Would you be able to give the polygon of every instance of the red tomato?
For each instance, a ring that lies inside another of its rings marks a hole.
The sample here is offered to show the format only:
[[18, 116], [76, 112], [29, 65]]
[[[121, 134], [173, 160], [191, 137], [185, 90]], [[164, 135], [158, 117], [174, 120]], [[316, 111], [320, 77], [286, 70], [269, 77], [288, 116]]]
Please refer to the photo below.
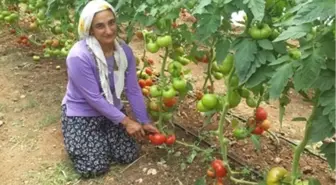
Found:
[[166, 142], [164, 142], [168, 145], [171, 145], [175, 143], [176, 137], [175, 135], [171, 135], [166, 138]]
[[150, 75], [150, 77], [153, 73], [151, 69], [150, 68], [146, 68], [145, 70], [146, 74]]
[[164, 98], [163, 101], [165, 106], [168, 107], [172, 107], [176, 104], [177, 100], [176, 97], [171, 97], [173, 98]]
[[259, 126], [255, 128], [255, 131], [254, 129], [252, 133], [257, 135], [261, 135], [264, 131], [264, 129], [260, 126]]
[[267, 113], [262, 107], [258, 107], [256, 110], [255, 116], [257, 121], [262, 121], [267, 119]]
[[149, 140], [150, 140], [152, 144], [156, 145], [160, 145], [164, 143], [165, 143], [166, 139], [165, 135], [158, 133], [154, 134], [150, 134], [149, 136]]
[[211, 165], [212, 167], [215, 171], [216, 177], [222, 177], [226, 176], [227, 171], [226, 170], [224, 166], [222, 161], [217, 159], [213, 161]]
[[151, 65], [155, 64], [153, 63], [155, 62], [151, 59], [147, 59], [147, 62]]
[[153, 83], [152, 79], [148, 78], [150, 79], [146, 79], [145, 82], [145, 86], [152, 86], [153, 84]]
[[141, 88], [144, 88], [146, 85], [146, 81], [142, 79], [141, 78], [138, 82]]

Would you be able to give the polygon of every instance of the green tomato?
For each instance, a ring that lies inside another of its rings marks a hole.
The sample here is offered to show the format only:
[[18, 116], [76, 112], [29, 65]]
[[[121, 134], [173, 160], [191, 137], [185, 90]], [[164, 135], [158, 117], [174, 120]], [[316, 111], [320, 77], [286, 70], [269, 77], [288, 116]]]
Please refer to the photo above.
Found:
[[180, 62], [182, 65], [186, 65], [190, 63], [191, 62], [187, 59], [181, 56], [177, 56], [176, 58], [178, 62]]
[[247, 97], [249, 98], [246, 98], [246, 103], [249, 107], [254, 108], [255, 108], [257, 104], [255, 100], [251, 97]]
[[301, 51], [299, 49], [295, 48], [296, 49], [290, 49], [289, 51], [289, 55], [292, 59], [297, 60], [301, 59]]
[[149, 52], [153, 53], [157, 53], [159, 51], [160, 47], [154, 42], [150, 41], [150, 42], [146, 44], [146, 48]]
[[228, 100], [229, 106], [230, 108], [234, 108], [234, 107], [238, 106], [241, 101], [241, 96], [239, 94], [236, 90], [231, 90], [229, 93]]
[[243, 88], [239, 90], [241, 91], [239, 91], [241, 96], [244, 98], [248, 98], [250, 95], [250, 91], [247, 89], [243, 87]]
[[281, 183], [282, 179], [283, 179], [287, 176], [288, 172], [285, 168], [281, 167], [275, 167], [273, 168], [268, 172], [266, 180], [267, 185], [281, 185]]
[[159, 89], [157, 85], [154, 85], [150, 87], [150, 95], [153, 97], [158, 97], [162, 95], [162, 90]]
[[231, 70], [233, 66], [234, 62], [234, 55], [231, 53], [229, 53], [226, 57], [223, 62], [219, 67], [219, 71], [223, 73], [225, 75], [229, 74], [229, 73]]
[[176, 61], [174, 61], [168, 64], [168, 72], [174, 76], [180, 76], [181, 70], [182, 72], [182, 66], [183, 68], [182, 64]]
[[276, 29], [273, 29], [271, 34], [269, 38], [272, 40], [276, 39], [280, 34]]
[[186, 90], [187, 84], [186, 80], [177, 78], [174, 78], [172, 84], [173, 82], [173, 86], [175, 90], [180, 91], [178, 92], [184, 91]]
[[217, 62], [214, 62], [211, 67], [211, 71], [214, 72], [219, 72], [219, 64], [218, 66]]
[[156, 43], [159, 47], [166, 47], [172, 44], [172, 37], [168, 35], [164, 36], [161, 36], [157, 38]]
[[199, 112], [206, 112], [209, 110], [203, 105], [202, 101], [198, 101], [197, 104], [197, 106], [196, 107]]
[[239, 79], [237, 75], [233, 75], [230, 82], [230, 87], [234, 88], [237, 87], [238, 87], [239, 83]]
[[233, 130], [233, 136], [237, 139], [243, 139], [247, 137], [249, 133], [248, 130], [247, 130], [244, 128], [237, 128]]
[[204, 95], [203, 96], [201, 100], [204, 107], [210, 110], [216, 107], [217, 103], [218, 103], [218, 99], [216, 95], [214, 94], [206, 94]]
[[214, 72], [212, 73], [215, 78], [215, 79], [219, 80], [223, 78], [224, 77], [222, 73], [218, 72]]
[[174, 97], [176, 94], [176, 90], [175, 92], [174, 88], [170, 87], [168, 88], [163, 90], [162, 96], [165, 98], [168, 98], [166, 99]]
[[268, 25], [264, 23], [265, 24], [256, 25], [258, 26], [253, 26], [249, 29], [249, 33], [253, 39], [259, 40], [261, 39], [265, 39], [267, 38], [271, 35], [272, 31], [272, 30]]

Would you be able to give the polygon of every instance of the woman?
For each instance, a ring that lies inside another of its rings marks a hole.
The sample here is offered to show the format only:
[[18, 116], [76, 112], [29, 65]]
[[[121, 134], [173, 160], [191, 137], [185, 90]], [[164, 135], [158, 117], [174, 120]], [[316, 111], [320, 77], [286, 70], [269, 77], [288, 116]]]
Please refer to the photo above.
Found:
[[[135, 160], [139, 155], [139, 147], [135, 139], [140, 140], [145, 136], [145, 132], [158, 132], [158, 130], [150, 123], [142, 93], [137, 81], [136, 70], [136, 62], [131, 48], [116, 37], [117, 33], [116, 17], [112, 6], [104, 0], [92, 0], [84, 8], [81, 14], [78, 30], [81, 40], [74, 44], [70, 51], [66, 61], [68, 77], [67, 91], [62, 102], [62, 130], [64, 138], [65, 147], [77, 171], [84, 176], [89, 176], [101, 174], [108, 170], [111, 162], [125, 163], [129, 163]], [[120, 98], [124, 88], [132, 109], [138, 121], [131, 120], [125, 113]]]

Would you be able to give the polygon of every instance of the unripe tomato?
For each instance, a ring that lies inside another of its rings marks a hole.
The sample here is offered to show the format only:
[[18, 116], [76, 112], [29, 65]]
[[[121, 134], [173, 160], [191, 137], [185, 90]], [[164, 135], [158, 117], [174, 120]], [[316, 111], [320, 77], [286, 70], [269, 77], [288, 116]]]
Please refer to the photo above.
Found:
[[209, 110], [203, 105], [202, 101], [198, 101], [197, 104], [197, 106], [196, 107], [199, 112], [205, 112]]
[[241, 97], [237, 91], [233, 90], [232, 89], [229, 93], [228, 100], [229, 106], [230, 108], [234, 108], [234, 107], [238, 106], [241, 101]]
[[259, 40], [260, 39], [265, 39], [267, 38], [271, 35], [272, 31], [272, 30], [268, 25], [264, 23], [265, 24], [261, 24], [259, 25], [253, 26], [249, 29], [249, 33], [253, 39]]
[[172, 107], [176, 104], [177, 100], [177, 98], [175, 97], [171, 97], [173, 98], [165, 98], [164, 97], [163, 102], [166, 107]]
[[186, 80], [177, 78], [174, 78], [173, 81], [173, 85], [174, 89], [180, 92], [185, 90], [187, 86], [187, 84]]
[[162, 95], [162, 90], [159, 90], [158, 86], [156, 85], [154, 85], [150, 87], [150, 95], [153, 97], [158, 97]]
[[221, 65], [219, 65], [219, 71], [223, 73], [225, 75], [229, 74], [229, 73], [231, 70], [233, 66], [234, 60], [234, 55], [231, 53], [229, 53], [226, 57]]
[[246, 103], [249, 107], [254, 108], [258, 105], [257, 104], [256, 102], [252, 97], [248, 97], [247, 99], [246, 97]]
[[290, 49], [289, 51], [289, 55], [292, 59], [297, 60], [301, 59], [301, 51], [299, 49], [295, 48], [296, 49]]
[[146, 44], [146, 48], [149, 52], [153, 53], [157, 53], [159, 51], [160, 47], [155, 43], [151, 41], [150, 42]]
[[167, 35], [165, 36], [161, 36], [157, 38], [156, 43], [159, 47], [166, 47], [172, 44], [172, 40], [171, 36]]
[[270, 121], [266, 119], [266, 120], [263, 121], [260, 126], [266, 131], [271, 127], [271, 125]]
[[201, 102], [202, 100], [202, 103], [206, 109], [211, 109], [215, 108], [218, 102], [217, 96], [214, 94], [204, 94], [204, 97], [203, 95]]
[[166, 98], [171, 98], [175, 96], [176, 95], [176, 91], [171, 87], [169, 88], [164, 90], [162, 94], [163, 97]]

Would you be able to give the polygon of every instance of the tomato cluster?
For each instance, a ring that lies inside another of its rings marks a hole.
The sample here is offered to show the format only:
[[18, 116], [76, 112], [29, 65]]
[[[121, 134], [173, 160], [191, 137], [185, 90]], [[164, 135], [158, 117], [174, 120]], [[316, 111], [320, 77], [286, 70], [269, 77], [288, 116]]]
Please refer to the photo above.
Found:
[[227, 175], [227, 171], [224, 165], [222, 160], [216, 159], [212, 161], [211, 165], [212, 166], [208, 168], [207, 172], [207, 176], [211, 178], [216, 178], [217, 180], [217, 184], [222, 184], [223, 178]]
[[149, 96], [150, 94], [150, 89], [153, 85], [155, 81], [154, 77], [153, 73], [154, 74], [153, 70], [149, 67], [147, 67], [142, 70], [138, 70], [137, 73], [139, 86], [141, 87], [143, 95], [145, 96]]
[[150, 36], [147, 40], [149, 41], [147, 42], [146, 43], [146, 50], [152, 53], [157, 53], [161, 47], [162, 48], [167, 47], [171, 45], [172, 43], [172, 37], [169, 35], [157, 36], [155, 41], [155, 37], [149, 33], [145, 34], [145, 39], [146, 37], [146, 36]]
[[31, 46], [31, 44], [27, 36], [23, 35], [19, 37], [17, 41], [17, 43], [23, 46], [27, 46], [27, 47]]
[[249, 136], [250, 136], [251, 133], [257, 135], [261, 135], [271, 127], [271, 124], [269, 120], [267, 120], [267, 113], [264, 108], [260, 107], [256, 108], [254, 117], [250, 117], [247, 121], [246, 127], [242, 127], [236, 128], [233, 130], [233, 136], [237, 139], [243, 139]]
[[229, 53], [221, 64], [217, 64], [217, 62], [214, 62], [211, 67], [211, 72], [215, 79], [219, 80], [223, 78], [223, 77], [228, 75], [232, 68], [234, 63], [234, 55], [231, 53]]
[[156, 133], [154, 134], [150, 134], [148, 137], [150, 141], [153, 145], [160, 145], [165, 144], [169, 146], [174, 144], [176, 140], [176, 136], [173, 134], [169, 135], [165, 135], [161, 133]]

